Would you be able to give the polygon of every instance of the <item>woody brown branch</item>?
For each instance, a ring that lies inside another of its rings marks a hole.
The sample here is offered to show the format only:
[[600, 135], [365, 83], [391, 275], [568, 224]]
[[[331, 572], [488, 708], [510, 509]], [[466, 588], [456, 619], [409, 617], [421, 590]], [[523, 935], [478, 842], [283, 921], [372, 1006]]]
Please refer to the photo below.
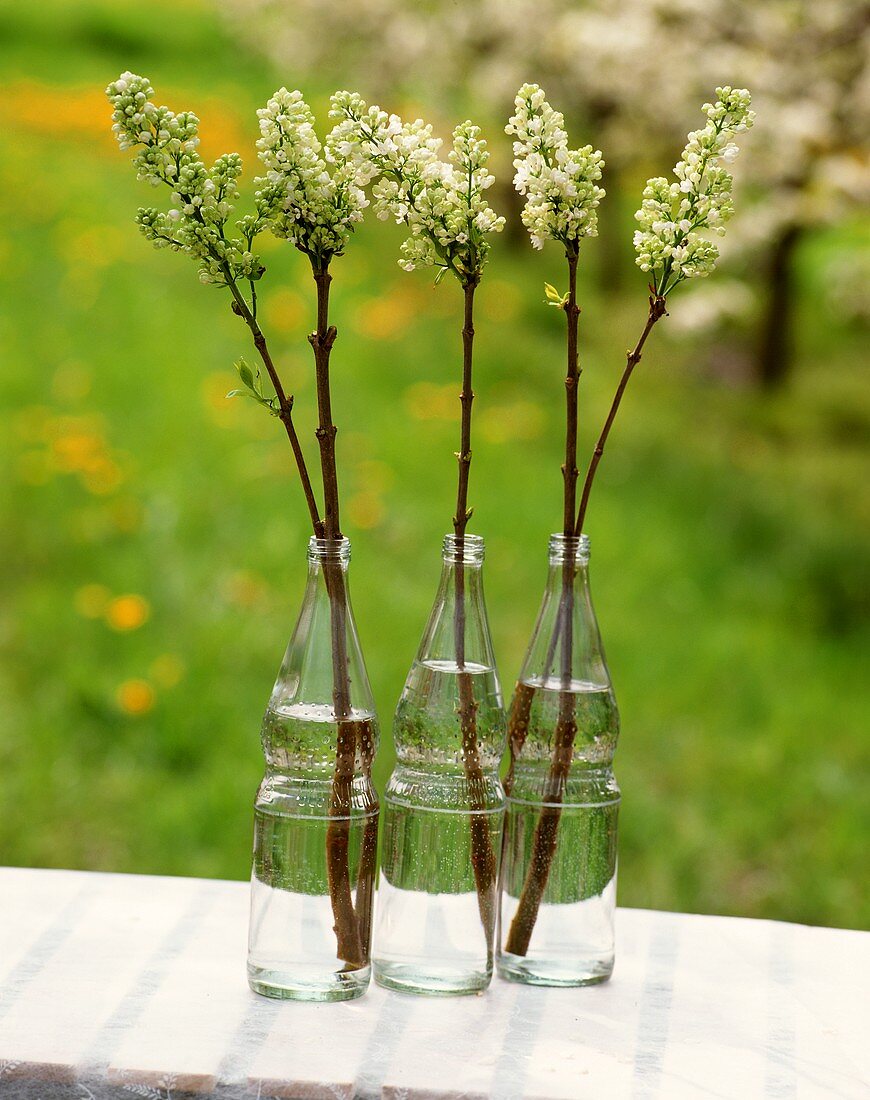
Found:
[[485, 811], [485, 782], [481, 764], [477, 734], [477, 709], [472, 676], [465, 668], [465, 635], [466, 627], [465, 594], [464, 540], [470, 513], [468, 506], [468, 491], [472, 454], [471, 449], [473, 350], [474, 331], [473, 318], [474, 296], [477, 280], [464, 284], [463, 360], [460, 449], [457, 454], [458, 470], [457, 504], [453, 520], [456, 564], [455, 579], [454, 641], [458, 671], [459, 715], [463, 764], [472, 812], [470, 820], [472, 869], [474, 874], [480, 915], [487, 939], [487, 947], [491, 949], [494, 926], [496, 873], [497, 867]]
[[[576, 723], [572, 712], [562, 705], [560, 696], [560, 708], [555, 737], [554, 752], [548, 776], [544, 806], [536, 827], [531, 858], [517, 908], [505, 945], [508, 954], [526, 955], [556, 849], [564, 787], [570, 768], [576, 731]], [[645, 342], [658, 320], [666, 314], [666, 299], [650, 288], [648, 320], [636, 345], [626, 354], [626, 364], [603, 427], [593, 452], [584, 482], [579, 511], [572, 533], [580, 538], [593, 481], [611, 429], [631, 375], [641, 359]], [[567, 619], [563, 618], [562, 623], [564, 656]]]
[[234, 313], [245, 321], [251, 333], [255, 348], [267, 371], [278, 401], [278, 416], [284, 427], [292, 449], [315, 536], [323, 537], [324, 529], [302, 449], [292, 417], [293, 396], [286, 393], [268, 347], [267, 340], [251, 310], [228, 273], [228, 285], [233, 296], [232, 308]]
[[[364, 826], [356, 884], [355, 909], [362, 952], [367, 959], [370, 949], [372, 908], [377, 852], [378, 824], [378, 809], [376, 805], [370, 808]], [[356, 731], [358, 757], [362, 772], [367, 781], [371, 783], [371, 771], [375, 745], [373, 723], [365, 718], [354, 723]]]
[[[574, 693], [572, 689], [574, 586], [576, 559], [571, 542], [574, 536], [577, 472], [578, 393], [579, 369], [578, 346], [579, 309], [576, 302], [577, 246], [574, 242], [566, 248], [569, 288], [564, 308], [566, 320], [567, 366], [565, 382], [566, 400], [566, 448], [563, 469], [564, 488], [563, 533], [568, 542], [563, 548], [562, 582], [555, 629], [548, 652], [543, 677], [547, 680], [557, 644], [561, 640], [561, 657], [559, 707], [552, 760], [548, 776], [545, 801], [535, 832], [532, 854], [516, 912], [505, 943], [505, 951], [517, 955], [526, 954], [555, 853], [561, 808], [552, 804], [560, 801], [570, 767], [576, 730]], [[512, 788], [515, 761], [525, 739], [534, 688], [518, 695], [515, 702], [516, 714], [512, 714], [510, 779]]]
[[[324, 580], [329, 598], [333, 672], [333, 702], [337, 728], [337, 736], [327, 832], [327, 869], [338, 956], [352, 967], [361, 967], [368, 961], [368, 945], [363, 943], [359, 921], [352, 897], [349, 863], [349, 843], [357, 733], [352, 714], [347, 648], [346, 587], [342, 562], [329, 552], [323, 557]], [[324, 499], [324, 537], [335, 544], [342, 539], [335, 451], [336, 428], [332, 419], [329, 371], [331, 350], [338, 333], [328, 322], [329, 289], [331, 280], [327, 267], [314, 267], [313, 274], [317, 290], [317, 328], [309, 337], [314, 355], [319, 422], [316, 435], [320, 449]]]
[[641, 361], [644, 345], [655, 324], [666, 314], [666, 298], [656, 293], [651, 286], [649, 298], [649, 309], [647, 321], [639, 340], [633, 349], [626, 353], [626, 364], [603, 427], [594, 449], [584, 481], [579, 510], [574, 532], [579, 536], [582, 532], [592, 485], [614, 421], [627, 385], [636, 366]]

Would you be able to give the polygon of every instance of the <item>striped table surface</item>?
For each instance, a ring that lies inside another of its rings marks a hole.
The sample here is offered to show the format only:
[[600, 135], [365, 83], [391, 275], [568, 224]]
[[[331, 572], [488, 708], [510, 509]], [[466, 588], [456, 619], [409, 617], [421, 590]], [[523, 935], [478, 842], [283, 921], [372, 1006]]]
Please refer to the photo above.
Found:
[[617, 967], [611, 983], [583, 989], [541, 990], [495, 980], [486, 995], [433, 1000], [392, 994], [374, 987], [360, 1000], [324, 1006], [273, 1002], [250, 994], [245, 981], [247, 883], [24, 869], [0, 869], [0, 1100], [172, 1100], [213, 1095], [231, 1100], [265, 1100], [270, 1097], [410, 1098], [654, 1098], [869, 1097], [867, 999], [870, 934], [761, 921], [631, 910], [619, 910]]

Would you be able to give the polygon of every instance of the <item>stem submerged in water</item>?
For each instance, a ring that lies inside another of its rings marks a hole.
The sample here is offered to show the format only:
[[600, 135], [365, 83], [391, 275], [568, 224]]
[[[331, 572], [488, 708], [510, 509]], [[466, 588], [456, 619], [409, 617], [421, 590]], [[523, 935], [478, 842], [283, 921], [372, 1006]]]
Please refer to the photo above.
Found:
[[[505, 953], [521, 956], [526, 955], [555, 853], [565, 784], [569, 774], [577, 728], [575, 719], [573, 692], [563, 690], [560, 694], [560, 709], [555, 732], [553, 755], [543, 795], [544, 804], [535, 830], [531, 857], [515, 915], [505, 942]], [[570, 705], [565, 705], [565, 695], [570, 697]], [[535, 694], [531, 688], [529, 707]]]
[[[378, 826], [377, 807], [367, 816], [364, 828], [357, 877], [355, 904], [355, 912], [358, 925], [361, 950], [365, 959], [369, 956], [371, 936], [371, 922], [377, 852]], [[358, 751], [363, 774], [367, 781], [371, 782], [371, 770], [374, 753], [374, 740], [372, 723], [366, 719], [356, 723]]]
[[[570, 544], [566, 548], [559, 613], [546, 663], [545, 679], [560, 643], [561, 661], [559, 711], [555, 730], [553, 753], [545, 787], [542, 810], [535, 830], [530, 861], [514, 918], [505, 941], [505, 952], [519, 956], [526, 956], [555, 853], [565, 785], [569, 775], [577, 729], [572, 674], [574, 580], [576, 576], [576, 562]], [[635, 347], [627, 353], [626, 364], [587, 470], [576, 521], [573, 514], [573, 496], [569, 504], [569, 494], [574, 491], [567, 476], [572, 448], [576, 456], [576, 400], [566, 379], [568, 406], [568, 423], [565, 474], [565, 537], [580, 538], [596, 471], [631, 374], [640, 361], [645, 343], [653, 327], [666, 312], [666, 299], [651, 288], [647, 322]], [[525, 741], [535, 688], [518, 684], [509, 724], [511, 759], [509, 779], [512, 788], [515, 763]], [[572, 332], [569, 312], [568, 344], [570, 377], [573, 351], [576, 356], [576, 330]]]
[[[329, 808], [330, 819], [327, 831], [327, 869], [338, 955], [351, 967], [364, 967], [368, 958], [368, 919], [366, 915], [364, 941], [358, 916], [366, 899], [358, 896], [355, 910], [351, 890], [349, 863], [349, 843], [353, 780], [360, 722], [353, 720], [347, 650], [347, 602], [344, 569], [337, 555], [326, 554], [323, 562], [324, 578], [330, 601], [333, 674], [333, 702], [337, 728], [336, 752]], [[317, 290], [317, 329], [308, 337], [314, 353], [319, 422], [316, 434], [319, 443], [324, 497], [324, 538], [337, 543], [341, 538], [339, 500], [335, 453], [336, 428], [332, 420], [329, 374], [330, 353], [338, 331], [328, 323], [329, 288], [331, 279], [327, 266], [312, 268]]]
[[[578, 254], [576, 245], [566, 250], [569, 288], [565, 304], [567, 345], [566, 398], [566, 449], [563, 470], [564, 489], [563, 532], [566, 539], [557, 625], [545, 662], [544, 677], [546, 682], [560, 641], [560, 678], [559, 713], [554, 740], [553, 756], [546, 785], [544, 807], [536, 827], [531, 860], [517, 910], [505, 943], [505, 951], [518, 956], [526, 953], [555, 852], [564, 786], [570, 767], [576, 730], [574, 693], [572, 689], [575, 557], [572, 544], [576, 510], [578, 406], [577, 390], [579, 381], [578, 338], [579, 309], [576, 300], [576, 285]], [[509, 776], [512, 789], [515, 761], [525, 740], [535, 689], [523, 684], [517, 689], [509, 730], [511, 757]]]

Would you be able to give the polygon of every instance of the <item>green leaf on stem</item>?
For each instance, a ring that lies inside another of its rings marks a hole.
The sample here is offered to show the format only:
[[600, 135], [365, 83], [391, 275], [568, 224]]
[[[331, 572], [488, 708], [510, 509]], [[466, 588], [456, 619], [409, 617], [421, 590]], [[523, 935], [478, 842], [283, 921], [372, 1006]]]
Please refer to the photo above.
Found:
[[552, 284], [545, 283], [546, 304], [562, 309], [564, 308], [568, 301], [568, 294], [561, 295]]
[[[244, 358], [241, 358], [235, 365], [236, 369], [243, 384], [254, 393], [258, 393], [259, 389], [255, 383], [254, 374]], [[259, 380], [259, 371], [257, 371], [257, 380]]]
[[262, 391], [261, 377], [259, 369], [254, 372], [243, 358], [234, 365], [246, 389], [233, 389], [226, 394], [227, 398], [239, 397], [252, 399], [269, 410], [272, 415], [280, 415], [280, 410], [276, 396], [267, 397]]

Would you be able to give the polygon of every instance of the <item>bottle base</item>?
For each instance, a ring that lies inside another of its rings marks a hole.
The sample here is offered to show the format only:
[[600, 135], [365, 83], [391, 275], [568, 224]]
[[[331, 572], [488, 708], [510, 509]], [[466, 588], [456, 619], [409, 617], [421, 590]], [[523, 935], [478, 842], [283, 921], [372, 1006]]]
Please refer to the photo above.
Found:
[[403, 993], [428, 996], [451, 996], [476, 994], [485, 990], [490, 984], [492, 975], [491, 969], [472, 970], [449, 967], [428, 967], [406, 962], [387, 962], [374, 960], [373, 969], [375, 983], [384, 988]]
[[354, 999], [363, 995], [368, 988], [371, 970], [370, 965], [356, 970], [307, 978], [297, 974], [256, 967], [248, 965], [248, 984], [253, 992], [272, 999], [314, 1002], [334, 1002]]
[[614, 965], [614, 955], [593, 956], [580, 960], [550, 960], [506, 954], [500, 954], [497, 960], [498, 976], [505, 980], [529, 985], [553, 987], [574, 987], [601, 984], [611, 977]]

